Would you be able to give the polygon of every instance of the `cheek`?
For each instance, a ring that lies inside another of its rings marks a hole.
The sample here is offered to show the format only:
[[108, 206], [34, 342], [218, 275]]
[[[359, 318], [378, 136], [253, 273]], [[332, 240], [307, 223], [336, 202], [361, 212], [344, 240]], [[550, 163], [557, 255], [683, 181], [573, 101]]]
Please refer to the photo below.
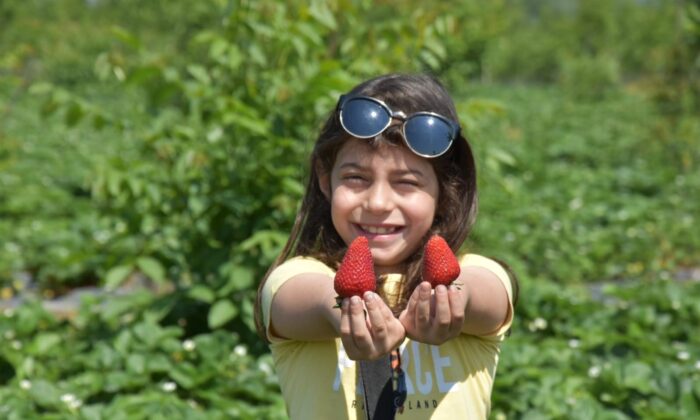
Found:
[[436, 212], [437, 204], [435, 198], [431, 195], [426, 194], [417, 197], [406, 207], [410, 214], [415, 224], [426, 231], [429, 229], [433, 222]]
[[332, 210], [336, 212], [344, 212], [353, 206], [353, 197], [351, 193], [342, 187], [337, 187], [332, 192], [331, 202]]

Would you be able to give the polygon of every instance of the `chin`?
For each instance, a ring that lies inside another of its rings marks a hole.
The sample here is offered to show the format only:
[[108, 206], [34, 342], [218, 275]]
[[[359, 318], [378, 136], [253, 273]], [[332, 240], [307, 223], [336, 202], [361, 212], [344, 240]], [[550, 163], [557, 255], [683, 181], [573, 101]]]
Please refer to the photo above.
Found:
[[373, 257], [375, 266], [380, 267], [393, 267], [400, 266], [404, 260], [393, 256], [389, 256], [375, 255], [373, 252]]

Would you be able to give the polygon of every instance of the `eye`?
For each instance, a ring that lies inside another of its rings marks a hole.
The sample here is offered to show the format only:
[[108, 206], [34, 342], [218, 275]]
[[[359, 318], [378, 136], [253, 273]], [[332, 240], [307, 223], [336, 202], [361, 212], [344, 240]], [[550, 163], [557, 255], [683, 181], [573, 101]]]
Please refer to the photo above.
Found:
[[400, 185], [405, 186], [417, 187], [421, 185], [419, 183], [417, 180], [408, 178], [402, 178], [404, 179], [400, 179], [396, 182]]
[[357, 184], [361, 184], [365, 182], [366, 182], [366, 178], [360, 175], [354, 174], [349, 174], [341, 177], [341, 180], [345, 183], [353, 185]]

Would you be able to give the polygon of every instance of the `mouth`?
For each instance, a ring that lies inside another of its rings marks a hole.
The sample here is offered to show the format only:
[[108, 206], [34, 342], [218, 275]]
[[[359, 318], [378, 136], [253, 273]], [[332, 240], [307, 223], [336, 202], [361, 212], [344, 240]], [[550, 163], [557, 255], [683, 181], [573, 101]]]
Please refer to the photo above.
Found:
[[386, 225], [373, 225], [355, 224], [356, 229], [359, 231], [362, 236], [366, 236], [372, 238], [383, 236], [387, 236], [395, 234], [403, 230], [404, 226]]

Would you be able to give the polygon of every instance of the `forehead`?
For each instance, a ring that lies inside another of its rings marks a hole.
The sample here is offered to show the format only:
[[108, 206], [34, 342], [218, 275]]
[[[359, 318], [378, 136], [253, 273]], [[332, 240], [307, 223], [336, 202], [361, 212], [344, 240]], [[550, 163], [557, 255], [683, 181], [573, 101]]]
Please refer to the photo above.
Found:
[[338, 153], [334, 166], [334, 170], [346, 164], [351, 163], [364, 167], [375, 169], [398, 170], [418, 170], [423, 173], [435, 175], [432, 166], [428, 160], [413, 153], [403, 145], [388, 144], [383, 142], [376, 145], [370, 144], [366, 139], [352, 139], [347, 140]]

